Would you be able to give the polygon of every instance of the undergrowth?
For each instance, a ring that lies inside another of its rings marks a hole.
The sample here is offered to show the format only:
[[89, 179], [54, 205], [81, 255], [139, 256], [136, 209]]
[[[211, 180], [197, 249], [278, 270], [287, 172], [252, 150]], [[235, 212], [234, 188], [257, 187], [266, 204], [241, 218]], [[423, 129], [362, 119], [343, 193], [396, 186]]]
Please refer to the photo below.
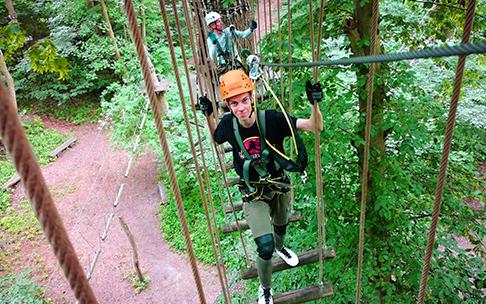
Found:
[[84, 123], [95, 123], [101, 118], [101, 109], [99, 103], [83, 100], [81, 101], [77, 101], [65, 102], [61, 104], [54, 105], [50, 103], [39, 103], [35, 101], [23, 101], [18, 104], [20, 108], [30, 114], [34, 114], [62, 120], [75, 124], [80, 125]]
[[46, 298], [44, 288], [37, 284], [30, 275], [30, 271], [25, 271], [16, 275], [8, 275], [0, 279], [0, 303], [20, 303], [39, 304], [54, 303], [54, 302]]
[[[27, 242], [34, 244], [36, 237], [42, 234], [40, 226], [30, 205], [27, 200], [23, 200], [15, 206], [12, 206], [11, 195], [13, 190], [9, 189], [1, 189], [0, 194], [0, 286], [0, 303], [52, 303], [44, 297], [44, 289], [34, 282], [29, 271], [18, 274], [9, 274], [13, 265], [17, 260], [23, 244]], [[68, 137], [54, 130], [46, 129], [41, 120], [37, 119], [26, 119], [23, 124], [27, 137], [40, 165], [46, 165], [52, 160], [49, 154]], [[10, 157], [5, 156], [0, 159], [0, 184], [4, 183], [12, 177], [16, 172]]]

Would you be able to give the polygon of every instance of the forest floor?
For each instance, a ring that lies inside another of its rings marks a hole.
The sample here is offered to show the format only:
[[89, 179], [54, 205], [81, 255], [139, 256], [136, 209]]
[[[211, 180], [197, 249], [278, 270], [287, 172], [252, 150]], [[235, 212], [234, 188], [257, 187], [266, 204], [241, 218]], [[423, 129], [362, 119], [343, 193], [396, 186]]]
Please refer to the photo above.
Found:
[[[109, 132], [100, 130], [96, 124], [90, 124], [78, 126], [55, 120], [43, 119], [45, 126], [76, 137], [78, 141], [73, 147], [62, 153], [60, 157], [42, 170], [47, 183], [80, 261], [86, 272], [99, 247], [102, 251], [93, 273], [90, 283], [99, 303], [200, 303], [189, 261], [186, 255], [173, 252], [162, 238], [159, 213], [161, 201], [157, 183], [158, 168], [154, 154], [147, 153], [136, 160], [133, 165], [128, 178], [124, 177], [129, 155], [128, 151], [116, 150], [109, 141]], [[31, 240], [23, 240], [11, 269], [31, 269], [42, 285], [47, 286], [47, 296], [57, 303], [74, 303], [75, 299], [49, 244], [42, 234]], [[141, 267], [146, 277], [151, 278], [147, 288], [138, 293], [128, 277], [133, 272], [132, 252], [129, 242], [118, 221], [117, 216], [123, 216], [136, 240]], [[199, 264], [199, 270], [207, 302], [213, 303], [221, 291], [215, 268]], [[126, 184], [108, 233], [108, 237], [103, 243], [100, 239], [109, 215], [113, 210], [113, 204], [121, 183]], [[20, 184], [13, 193], [13, 205], [15, 206], [25, 199], [24, 189]]]

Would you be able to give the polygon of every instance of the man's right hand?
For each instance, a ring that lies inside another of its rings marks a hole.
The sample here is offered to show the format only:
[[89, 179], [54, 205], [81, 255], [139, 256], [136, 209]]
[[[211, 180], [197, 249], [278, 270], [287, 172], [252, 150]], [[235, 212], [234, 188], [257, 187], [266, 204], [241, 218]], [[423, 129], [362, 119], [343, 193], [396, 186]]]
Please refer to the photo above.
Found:
[[203, 96], [199, 97], [199, 108], [204, 115], [206, 116], [210, 116], [213, 112], [213, 108], [211, 100], [206, 96]]

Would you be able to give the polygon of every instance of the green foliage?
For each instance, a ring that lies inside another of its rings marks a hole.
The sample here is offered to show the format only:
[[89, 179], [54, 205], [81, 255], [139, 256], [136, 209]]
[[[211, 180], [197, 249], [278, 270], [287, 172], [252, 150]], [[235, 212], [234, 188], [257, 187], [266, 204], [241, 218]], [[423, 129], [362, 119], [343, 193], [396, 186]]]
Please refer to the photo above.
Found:
[[58, 119], [79, 125], [85, 123], [96, 123], [101, 117], [101, 109], [98, 103], [93, 101], [91, 102], [84, 100], [74, 100], [63, 104], [63, 106], [48, 104], [41, 104], [29, 101], [22, 102], [19, 106], [25, 111], [31, 114]]
[[0, 303], [12, 303], [39, 304], [52, 303], [45, 295], [45, 291], [42, 287], [35, 283], [31, 277], [29, 272], [25, 271], [17, 275], [8, 275], [0, 279]]
[[[12, 191], [9, 189], [3, 189], [1, 190], [0, 191], [0, 212], [1, 212], [7, 208], [10, 204], [10, 196]], [[0, 168], [2, 168], [1, 166]]]
[[38, 42], [30, 48], [27, 52], [33, 71], [42, 74], [47, 73], [51, 73], [55, 72], [59, 74], [59, 79], [65, 79], [69, 71], [69, 65], [68, 61], [64, 58], [59, 56], [56, 48], [53, 43], [51, 39], [45, 39]]
[[150, 277], [145, 275], [143, 281], [139, 279], [135, 271], [132, 270], [124, 274], [124, 279], [125, 279], [129, 280], [132, 286], [135, 290], [135, 293], [138, 294], [140, 293], [147, 288], [148, 288], [151, 281]]
[[0, 232], [12, 235], [17, 235], [22, 238], [32, 239], [37, 235], [41, 234], [41, 228], [29, 203], [27, 200], [23, 200], [18, 208], [9, 207], [2, 212], [0, 220]]
[[0, 27], [0, 48], [2, 51], [6, 62], [8, 63], [13, 60], [17, 50], [21, 48], [25, 45], [26, 41], [26, 35], [25, 31], [21, 28], [19, 23], [11, 21], [6, 26]]

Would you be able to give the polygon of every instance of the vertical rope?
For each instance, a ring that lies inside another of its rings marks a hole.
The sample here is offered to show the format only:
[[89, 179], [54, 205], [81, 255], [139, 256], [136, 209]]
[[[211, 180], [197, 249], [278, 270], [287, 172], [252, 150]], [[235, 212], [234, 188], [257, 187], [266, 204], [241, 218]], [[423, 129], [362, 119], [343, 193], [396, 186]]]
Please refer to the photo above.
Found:
[[[223, 275], [224, 270], [224, 266], [221, 265], [221, 258], [217, 252], [213, 227], [211, 221], [203, 183], [197, 155], [189, 123], [189, 118], [187, 113], [185, 99], [178, 69], [178, 65], [175, 54], [172, 41], [172, 35], [170, 31], [170, 27], [167, 20], [167, 13], [164, 1], [162, 0], [158, 3], [160, 3], [161, 10], [164, 21], [164, 25], [169, 44], [170, 44], [171, 57], [177, 82], [180, 99], [184, 117], [186, 130], [188, 135], [196, 171], [197, 178], [207, 222], [214, 256], [217, 263], [218, 276], [220, 281], [226, 303], [231, 303], [230, 296], [228, 289], [227, 283], [225, 280], [226, 276]], [[181, 50], [186, 78], [189, 90], [189, 95], [198, 136], [201, 138], [200, 135], [195, 107], [193, 99], [193, 93], [191, 81], [187, 64], [187, 59], [185, 53], [184, 42], [175, 0], [172, 4], [175, 17], [177, 32], [179, 39], [179, 43]], [[204, 150], [201, 141], [199, 141], [200, 145], [201, 156], [204, 160]], [[186, 16], [185, 15], [191, 40], [192, 40], [192, 32]], [[187, 12], [187, 5], [185, 0], [183, 1], [184, 12]], [[193, 47], [193, 56], [195, 53]]]
[[[326, 223], [325, 212], [325, 201], [323, 198], [323, 190], [322, 171], [320, 141], [320, 136], [317, 136], [317, 125], [315, 128], [315, 150], [316, 160], [315, 158], [316, 166], [316, 188], [318, 220], [318, 226], [319, 248], [326, 248], [326, 231], [325, 227]], [[324, 5], [326, 1], [322, 0], [320, 2], [320, 7], [317, 42], [317, 49], [313, 51], [313, 60], [317, 61], [320, 60], [320, 50], [322, 29]], [[320, 283], [323, 284], [323, 254], [322, 250], [319, 250], [320, 274]], [[313, 74], [314, 82], [318, 82], [318, 67], [313, 68]], [[317, 112], [318, 109], [318, 104], [317, 103], [313, 106]], [[317, 115], [316, 117], [315, 124], [317, 124]]]
[[128, 21], [130, 31], [136, 46], [137, 52], [142, 69], [147, 93], [151, 104], [153, 113], [155, 120], [159, 138], [162, 147], [167, 169], [168, 169], [171, 186], [176, 202], [178, 213], [181, 223], [186, 245], [188, 252], [191, 266], [198, 292], [199, 298], [201, 303], [206, 303], [203, 289], [196, 261], [188, 227], [179, 186], [176, 177], [172, 158], [166, 137], [164, 127], [161, 118], [161, 111], [154, 90], [154, 86], [150, 74], [148, 63], [143, 44], [138, 27], [133, 5], [132, 0], [124, 0], [124, 6]]
[[76, 299], [81, 303], [98, 303], [78, 259], [60, 216], [54, 203], [42, 174], [40, 167], [30, 146], [24, 131], [17, 118], [17, 113], [10, 95], [0, 80], [0, 137], [7, 150], [11, 155], [17, 171], [21, 178], [35, 214], [41, 225], [44, 233], [52, 248], [59, 263], [62, 268]]
[[[247, 264], [250, 264], [250, 259], [248, 253], [242, 233], [242, 230], [239, 223], [234, 206], [233, 199], [232, 199], [227, 180], [226, 169], [225, 171], [224, 163], [221, 157], [224, 157], [224, 152], [219, 154], [218, 147], [211, 136], [212, 145], [216, 153], [218, 163], [217, 165], [215, 161], [215, 168], [219, 167], [223, 176], [224, 183], [228, 197], [230, 203], [233, 208], [233, 214], [235, 218], [237, 228]], [[198, 18], [201, 19], [202, 17], [200, 9], [196, 8], [196, 10], [198, 13]], [[208, 62], [204, 52], [201, 54], [203, 55], [202, 62]], [[217, 109], [217, 107], [213, 99], [213, 109]], [[196, 1], [196, 4], [200, 4], [200, 1]], [[218, 115], [214, 115], [216, 119], [217, 124], [217, 116]], [[220, 186], [218, 178], [218, 187]], [[221, 201], [223, 204], [223, 200], [221, 197]], [[218, 112], [215, 110], [215, 114]], [[213, 155], [213, 161], [214, 159], [214, 153]], [[224, 205], [223, 208], [224, 211]]]
[[[291, 1], [287, 0], [287, 6], [288, 10], [287, 14], [288, 30], [288, 63], [292, 63], [292, 18]], [[289, 92], [289, 113], [293, 115], [293, 105], [292, 92], [293, 94], [292, 85], [292, 78], [293, 72], [291, 66], [288, 70], [289, 86], [288, 84]], [[291, 189], [290, 199], [291, 203], [290, 209], [293, 211], [293, 203], [295, 200], [295, 193], [294, 189]], [[291, 179], [291, 184], [294, 184], [294, 177], [292, 174]], [[291, 146], [291, 154], [292, 158], [294, 153], [292, 145]]]
[[[461, 90], [465, 64], [467, 56], [460, 56], [458, 62], [449, 112], [448, 117], [439, 172], [431, 223], [428, 235], [428, 241], [425, 254], [420, 286], [418, 298], [418, 303], [423, 304], [425, 296], [426, 288], [432, 253], [434, 247], [436, 231], [442, 204], [443, 190], [447, 170], [449, 153], [451, 145], [455, 123], [456, 114]], [[473, 25], [476, 0], [470, 0], [467, 7], [465, 24], [462, 39], [462, 44], [468, 43], [469, 41]]]
[[[322, 185], [322, 172], [321, 163], [320, 140], [320, 135], [318, 123], [318, 118], [316, 114], [314, 117], [314, 138], [315, 160], [316, 188], [317, 211], [318, 225], [319, 260], [319, 280], [322, 285], [323, 281], [323, 254], [321, 249], [323, 248], [323, 233], [322, 225], [323, 227], [322, 208], [322, 192], [323, 194]], [[312, 51], [312, 58], [313, 62], [317, 61], [315, 48], [314, 25], [313, 11], [312, 4], [312, 0], [309, 0], [309, 9], [310, 35]], [[317, 68], [313, 68], [313, 77], [314, 83], [318, 81]], [[319, 111], [319, 104], [316, 102], [313, 106], [312, 112], [316, 113]]]
[[[361, 279], [363, 259], [364, 243], [364, 234], [368, 185], [368, 164], [370, 145], [370, 139], [372, 116], [372, 108], [374, 84], [375, 63], [370, 64], [367, 86], [367, 104], [366, 115], [365, 138], [365, 146], [363, 160], [361, 192], [361, 208], [360, 217], [359, 240], [359, 248], [357, 272], [356, 293], [356, 304], [360, 303], [361, 289]], [[371, 33], [371, 42], [370, 55], [374, 55], [376, 53], [377, 45], [377, 35], [379, 12], [379, 0], [372, 0]]]
[[261, 32], [263, 28], [263, 25], [261, 21], [260, 14], [259, 0], [256, 0], [257, 21], [258, 23], [258, 39], [257, 43], [258, 49], [258, 53], [260, 54], [260, 58], [262, 56], [261, 51]]
[[[282, 56], [283, 56], [282, 51], [283, 45], [282, 39], [281, 22], [281, 17], [280, 13], [281, 5], [281, 0], [277, 0], [277, 9], [278, 29], [278, 41], [279, 47], [279, 62], [281, 65], [283, 61]], [[280, 86], [281, 96], [280, 100], [284, 103], [285, 91], [284, 93], [283, 73], [283, 69], [281, 66], [279, 69], [280, 82]]]
[[[269, 20], [270, 29], [269, 32], [269, 41], [272, 41], [272, 37], [273, 25], [272, 13], [271, 4], [272, 0], [268, 0]], [[274, 58], [274, 54], [272, 50], [271, 55], [272, 61], [273, 63]]]

